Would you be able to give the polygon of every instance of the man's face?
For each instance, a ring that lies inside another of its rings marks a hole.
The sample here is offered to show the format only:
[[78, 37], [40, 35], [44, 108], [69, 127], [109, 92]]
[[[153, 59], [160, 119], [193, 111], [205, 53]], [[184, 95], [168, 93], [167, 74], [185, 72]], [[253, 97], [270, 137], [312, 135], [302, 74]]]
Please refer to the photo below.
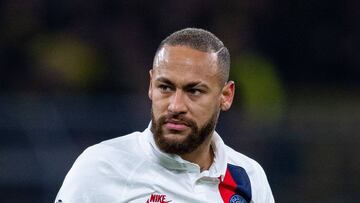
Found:
[[228, 110], [223, 108], [224, 101], [229, 101], [228, 94], [231, 88], [230, 101], [230, 106], [233, 95], [233, 83], [229, 85], [220, 84], [220, 80], [219, 71], [217, 65], [217, 55], [214, 53], [206, 53], [184, 46], [164, 46], [158, 53], [155, 59], [153, 68], [150, 72], [150, 80], [149, 96], [152, 101], [152, 130], [156, 143], [161, 150], [168, 153], [181, 154], [189, 153], [193, 151], [206, 141], [209, 141], [216, 124], [221, 109]]

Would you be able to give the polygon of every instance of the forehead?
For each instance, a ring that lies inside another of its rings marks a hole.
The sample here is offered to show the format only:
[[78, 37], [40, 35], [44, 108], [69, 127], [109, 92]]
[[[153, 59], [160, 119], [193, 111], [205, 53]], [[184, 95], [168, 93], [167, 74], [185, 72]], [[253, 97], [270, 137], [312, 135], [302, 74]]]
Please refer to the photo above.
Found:
[[156, 74], [173, 73], [182, 78], [203, 79], [209, 79], [215, 77], [217, 78], [219, 73], [216, 53], [210, 53], [204, 52], [185, 46], [169, 46], [165, 45], [157, 54], [154, 60], [154, 70]]

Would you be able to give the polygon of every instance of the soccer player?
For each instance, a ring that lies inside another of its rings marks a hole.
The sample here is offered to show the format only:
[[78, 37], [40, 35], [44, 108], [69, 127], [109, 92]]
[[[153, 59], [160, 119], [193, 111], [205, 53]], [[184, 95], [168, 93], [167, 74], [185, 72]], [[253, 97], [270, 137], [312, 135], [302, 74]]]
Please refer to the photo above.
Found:
[[172, 34], [162, 41], [155, 54], [152, 68], [150, 72], [150, 82], [148, 95], [152, 103], [152, 119], [147, 129], [102, 142], [86, 149], [78, 158], [68, 173], [56, 198], [55, 202], [70, 203], [116, 203], [130, 202], [137, 203], [165, 202], [182, 203], [195, 203], [199, 202], [208, 203], [270, 203], [275, 202], [265, 174], [260, 165], [255, 161], [225, 145], [220, 136], [215, 130], [220, 111], [225, 111], [229, 109], [233, 101], [235, 86], [233, 81], [228, 81], [230, 65], [230, 58], [228, 50], [220, 40], [213, 34], [202, 29], [186, 28]]

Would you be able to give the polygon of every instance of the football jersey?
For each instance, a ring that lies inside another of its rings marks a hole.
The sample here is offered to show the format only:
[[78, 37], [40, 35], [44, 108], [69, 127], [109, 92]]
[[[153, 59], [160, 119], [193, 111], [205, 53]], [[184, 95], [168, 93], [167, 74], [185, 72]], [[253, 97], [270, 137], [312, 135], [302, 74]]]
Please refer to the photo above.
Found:
[[260, 165], [255, 161], [225, 145], [217, 132], [213, 133], [211, 142], [214, 153], [214, 161], [208, 170], [201, 171], [199, 165], [189, 162], [174, 154], [168, 154], [160, 151], [155, 142], [149, 126], [144, 132], [137, 132], [102, 142], [88, 148], [79, 156], [66, 176], [62, 186], [56, 198], [55, 203], [155, 203], [164, 203], [168, 202], [177, 203], [273, 203], [274, 199], [266, 176]]

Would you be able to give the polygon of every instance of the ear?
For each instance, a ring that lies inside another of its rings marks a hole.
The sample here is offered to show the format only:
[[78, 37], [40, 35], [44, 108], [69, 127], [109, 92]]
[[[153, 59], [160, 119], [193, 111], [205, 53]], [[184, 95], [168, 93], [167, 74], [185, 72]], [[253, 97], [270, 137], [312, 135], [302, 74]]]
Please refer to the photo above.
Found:
[[231, 107], [233, 100], [235, 92], [235, 86], [234, 81], [228, 81], [224, 87], [223, 87], [221, 95], [221, 100], [220, 107], [222, 111], [226, 111]]
[[151, 101], [152, 99], [152, 90], [153, 92], [152, 85], [152, 80], [153, 74], [153, 70], [152, 68], [149, 72], [149, 79], [150, 77], [149, 86], [148, 95], [150, 99]]

